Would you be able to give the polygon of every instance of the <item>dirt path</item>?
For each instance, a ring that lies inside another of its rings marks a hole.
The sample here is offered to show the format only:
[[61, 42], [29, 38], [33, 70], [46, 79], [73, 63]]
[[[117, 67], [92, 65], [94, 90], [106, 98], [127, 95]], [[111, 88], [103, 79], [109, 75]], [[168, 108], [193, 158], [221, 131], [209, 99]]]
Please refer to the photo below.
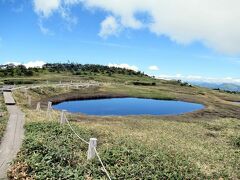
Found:
[[21, 146], [24, 134], [24, 127], [23, 129], [25, 116], [21, 111], [16, 105], [9, 105], [7, 107], [9, 114], [9, 119], [5, 134], [3, 138], [2, 142], [0, 146], [0, 179], [7, 179], [7, 170], [9, 167], [10, 163], [16, 156]]

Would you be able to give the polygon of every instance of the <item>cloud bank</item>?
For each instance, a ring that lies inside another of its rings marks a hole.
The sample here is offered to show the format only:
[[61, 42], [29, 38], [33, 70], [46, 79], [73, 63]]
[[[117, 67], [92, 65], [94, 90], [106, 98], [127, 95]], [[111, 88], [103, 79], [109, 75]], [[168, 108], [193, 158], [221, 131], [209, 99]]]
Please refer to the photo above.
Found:
[[240, 48], [239, 44], [240, 40], [240, 23], [238, 23], [240, 15], [239, 6], [240, 8], [240, 0], [158, 0], [94, 0], [33, 0], [35, 12], [45, 17], [51, 16], [54, 11], [61, 11], [75, 5], [81, 5], [90, 10], [95, 9], [104, 11], [108, 13], [107, 17], [103, 21], [99, 35], [106, 38], [109, 35], [114, 35], [118, 30], [117, 26], [122, 28], [139, 29], [147, 29], [151, 32], [159, 36], [165, 36], [175, 42], [182, 44], [189, 44], [195, 42], [200, 42], [206, 46], [214, 49], [220, 52], [230, 54], [236, 54], [240, 53]]
[[4, 64], [13, 64], [17, 66], [18, 65], [23, 65], [27, 68], [40, 67], [40, 68], [45, 64], [47, 64], [43, 61], [37, 61], [39, 60], [35, 61], [30, 61], [26, 63], [22, 63], [15, 61], [10, 61]]
[[123, 68], [132, 70], [137, 71], [140, 69], [136, 66], [127, 64], [115, 64], [109, 63], [108, 66], [111, 67]]
[[149, 66], [148, 69], [152, 71], [158, 71], [159, 69], [159, 67], [155, 65], [151, 65], [153, 66]]
[[214, 83], [218, 84], [225, 83], [231, 83], [240, 85], [240, 79], [238, 78], [227, 77], [223, 78], [219, 78], [207, 77], [192, 75], [185, 76], [180, 74], [175, 74], [177, 75], [159, 75], [158, 78], [168, 80], [182, 80], [186, 82], [199, 82]]

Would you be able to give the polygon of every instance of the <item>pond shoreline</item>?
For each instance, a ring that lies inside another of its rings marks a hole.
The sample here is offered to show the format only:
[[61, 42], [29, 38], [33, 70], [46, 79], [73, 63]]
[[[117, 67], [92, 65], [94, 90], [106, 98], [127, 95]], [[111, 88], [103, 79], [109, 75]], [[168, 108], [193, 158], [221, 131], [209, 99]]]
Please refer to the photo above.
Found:
[[53, 104], [54, 105], [64, 102], [72, 101], [87, 100], [91, 100], [104, 99], [121, 98], [130, 98], [130, 96], [122, 95], [116, 95], [110, 94], [112, 95], [99, 94], [95, 94], [97, 95], [93, 95], [83, 96], [85, 97], [81, 96], [72, 95], [74, 96], [69, 95], [71, 96], [58, 97], [50, 98], [50, 100]]
[[[196, 103], [204, 105], [203, 109], [197, 110], [198, 111], [188, 112], [183, 114], [173, 115], [131, 115], [129, 116], [140, 117], [157, 117], [166, 118], [170, 120], [175, 120], [173, 119], [180, 120], [186, 120], [190, 118], [202, 117], [202, 115], [206, 113], [207, 115], [209, 114], [208, 105], [204, 103], [196, 101], [190, 99], [186, 99], [166, 98], [152, 98], [140, 96], [132, 96], [124, 94], [116, 93], [105, 92], [99, 91], [90, 91], [82, 93], [84, 92], [75, 91], [71, 92], [62, 94], [59, 94], [55, 96], [44, 98], [41, 99], [41, 107], [43, 108], [47, 108], [47, 105], [49, 101], [53, 103], [53, 105], [59, 104], [60, 103], [69, 101], [88, 100], [101, 99], [122, 98], [141, 98], [148, 99], [161, 100], [165, 100], [182, 101], [190, 103]], [[70, 113], [72, 114], [79, 115], [87, 117], [98, 117], [100, 116], [89, 115], [78, 113]], [[32, 107], [32, 108], [36, 108], [36, 106], [37, 102], [33, 102]], [[108, 117], [112, 117], [110, 116], [105, 116]], [[129, 117], [127, 116], [122, 116], [125, 117]]]
[[[47, 108], [47, 105], [50, 100], [54, 105], [65, 101], [84, 100], [110, 98], [128, 98], [132, 97], [137, 98], [154, 99], [159, 100], [171, 100], [182, 101], [192, 103], [196, 103], [204, 105], [203, 109], [192, 112], [182, 114], [178, 115], [164, 116], [156, 116], [160, 118], [162, 118], [170, 120], [184, 120], [189, 121], [189, 119], [197, 118], [206, 119], [212, 119], [220, 117], [223, 118], [229, 117], [234, 118], [240, 118], [236, 105], [231, 105], [223, 103], [219, 104], [215, 107], [213, 108], [213, 104], [215, 106], [215, 102], [214, 104], [210, 101], [205, 101], [205, 99], [192, 97], [191, 98], [183, 96], [184, 97], [172, 98], [152, 98], [141, 95], [134, 95], [134, 96], [123, 93], [116, 92], [116, 93], [106, 91], [102, 91], [98, 89], [88, 89], [83, 91], [75, 90], [67, 93], [59, 94], [54, 96], [42, 98], [40, 101], [41, 102], [41, 106], [43, 109]], [[37, 102], [33, 102], [31, 107], [35, 110]], [[228, 109], [227, 111], [223, 111], [222, 108], [224, 108], [224, 110]], [[141, 116], [137, 116], [135, 117], [139, 117]], [[86, 116], [89, 117], [89, 115]]]
[[[46, 102], [51, 101], [53, 104], [54, 105], [64, 102], [70, 101], [87, 100], [103, 99], [120, 98], [141, 98], [145, 99], [162, 100], [168, 100], [183, 101], [178, 99], [172, 98], [152, 98], [140, 96], [131, 96], [129, 95], [116, 93], [116, 94], [105, 92], [94, 92], [91, 94], [90, 94], [91, 92], [87, 93], [83, 93], [76, 91], [77, 92], [72, 92], [58, 95], [51, 97], [42, 99], [41, 102], [48, 103]], [[200, 103], [198, 102], [190, 101], [186, 101], [186, 102], [193, 103]], [[204, 106], [206, 105], [204, 104], [203, 104]]]

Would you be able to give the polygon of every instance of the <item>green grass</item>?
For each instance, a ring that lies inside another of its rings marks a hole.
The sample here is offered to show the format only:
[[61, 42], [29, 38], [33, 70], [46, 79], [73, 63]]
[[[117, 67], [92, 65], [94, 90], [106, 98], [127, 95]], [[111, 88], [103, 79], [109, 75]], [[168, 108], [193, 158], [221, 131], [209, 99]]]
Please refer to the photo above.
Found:
[[[217, 119], [210, 121], [202, 120], [191, 122], [172, 121], [164, 120], [158, 117], [107, 117], [82, 118], [77, 115], [70, 115], [68, 119], [75, 120], [80, 118], [80, 122], [76, 123], [72, 123], [74, 128], [80, 136], [87, 140], [95, 136], [98, 140], [98, 144], [97, 148], [107, 169], [110, 173], [113, 179], [222, 179], [240, 179], [240, 149], [239, 145], [240, 129], [240, 121], [237, 119]], [[25, 110], [27, 117], [27, 122], [25, 128], [25, 138], [22, 149], [13, 165], [9, 174], [9, 178], [25, 178], [30, 177], [34, 179], [102, 179], [106, 178], [97, 159], [90, 161], [86, 160], [87, 145], [81, 142], [71, 131], [67, 125], [61, 126], [57, 121], [59, 117], [59, 113], [54, 113], [53, 116], [54, 121], [49, 121], [46, 117], [46, 112], [37, 113], [30, 110]]]
[[3, 117], [0, 117], [0, 143], [3, 136], [7, 125], [7, 117], [8, 119], [7, 115], [6, 108], [4, 104], [3, 97], [4, 96], [0, 95], [0, 113], [3, 113]]
[[5, 117], [1, 117], [0, 120], [0, 143], [1, 141], [1, 140], [4, 135], [5, 130], [7, 125], [7, 118]]
[[[104, 178], [104, 174], [97, 159], [90, 161], [86, 160], [87, 145], [78, 140], [73, 134], [67, 126], [60, 126], [59, 123], [53, 122], [48, 123], [38, 122], [26, 123], [26, 135], [21, 153], [20, 152], [18, 158], [15, 162], [15, 170], [10, 173], [10, 178], [19, 178], [18, 173], [23, 170], [27, 175], [23, 178], [31, 177], [37, 179], [84, 179], [88, 178], [99, 179]], [[107, 145], [100, 140], [98, 147], [102, 159], [110, 173], [113, 179], [192, 179], [197, 177], [204, 178], [205, 176], [196, 166], [187, 159], [181, 153], [173, 152], [170, 153], [163, 149], [161, 151], [144, 145], [132, 139], [124, 138], [109, 142]], [[73, 126], [83, 138], [88, 139], [91, 137], [96, 137], [101, 140], [101, 134], [76, 126]]]
[[[80, 89], [77, 93], [86, 96], [94, 94], [112, 94], [161, 99], [173, 99], [204, 103], [206, 107], [206, 114], [200, 112], [186, 115], [169, 117], [145, 116], [111, 117], [96, 117], [72, 115], [70, 119], [80, 121], [74, 124], [74, 128], [87, 140], [92, 137], [98, 138], [98, 150], [113, 179], [240, 179], [240, 122], [237, 113], [240, 107], [229, 102], [240, 99], [240, 96], [221, 93], [203, 88], [182, 86], [178, 83], [160, 80], [156, 80], [156, 86], [134, 86], [131, 82], [136, 81], [135, 77], [113, 75], [112, 77], [100, 75], [94, 76], [90, 75], [79, 78], [79, 76], [56, 76], [47, 74], [41, 78], [57, 81], [62, 78], [66, 81], [79, 81], [83, 78], [111, 82], [96, 89]], [[56, 121], [59, 117], [59, 113], [54, 114], [55, 121], [49, 121], [44, 112], [38, 113], [26, 107], [27, 100], [21, 91], [16, 91], [13, 95], [26, 114], [25, 139], [21, 150], [9, 173], [9, 177], [17, 179], [23, 178], [44, 179], [106, 179], [106, 178], [97, 159], [89, 162], [86, 159], [87, 146], [79, 141], [71, 132], [68, 126], [61, 126]], [[38, 89], [28, 91], [35, 102], [57, 95], [61, 97], [68, 93], [76, 94], [76, 90], [48, 87], [42, 90]], [[144, 79], [140, 81], [151, 83], [153, 79]]]
[[[105, 135], [106, 141], [114, 141], [114, 138], [121, 139], [131, 139], [142, 144], [144, 146], [153, 149], [154, 153], [163, 152], [170, 156], [174, 154], [184, 158], [177, 159], [181, 162], [187, 161], [188, 166], [198, 167], [205, 178], [208, 177], [215, 179], [221, 178], [238, 179], [240, 178], [240, 148], [235, 144], [239, 143], [240, 129], [240, 122], [236, 119], [218, 119], [208, 122], [205, 120], [198, 120], [198, 122], [182, 122], [161, 120], [161, 118], [148, 118], [140, 117], [136, 119], [133, 117], [129, 117], [125, 118], [117, 118], [113, 120], [102, 121], [98, 120], [87, 121], [80, 124], [80, 126], [89, 129], [94, 130], [101, 134]], [[194, 179], [201, 176], [195, 174]], [[144, 154], [149, 151], [144, 150]], [[194, 172], [198, 172], [195, 168]]]

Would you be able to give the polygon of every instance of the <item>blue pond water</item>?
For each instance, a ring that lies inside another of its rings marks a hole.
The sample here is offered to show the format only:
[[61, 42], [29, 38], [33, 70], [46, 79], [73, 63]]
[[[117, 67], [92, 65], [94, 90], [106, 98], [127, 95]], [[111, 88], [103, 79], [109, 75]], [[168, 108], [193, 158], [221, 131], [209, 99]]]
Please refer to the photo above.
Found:
[[171, 115], [176, 115], [180, 114], [194, 111], [199, 110], [204, 108], [204, 106], [200, 104], [178, 101], [156, 100], [152, 99], [132, 98], [113, 98], [109, 99], [101, 99], [87, 100], [67, 101], [54, 105], [53, 107], [58, 110], [66, 110], [70, 112], [87, 114], [88, 115], [97, 115], [101, 116], [114, 115]]

